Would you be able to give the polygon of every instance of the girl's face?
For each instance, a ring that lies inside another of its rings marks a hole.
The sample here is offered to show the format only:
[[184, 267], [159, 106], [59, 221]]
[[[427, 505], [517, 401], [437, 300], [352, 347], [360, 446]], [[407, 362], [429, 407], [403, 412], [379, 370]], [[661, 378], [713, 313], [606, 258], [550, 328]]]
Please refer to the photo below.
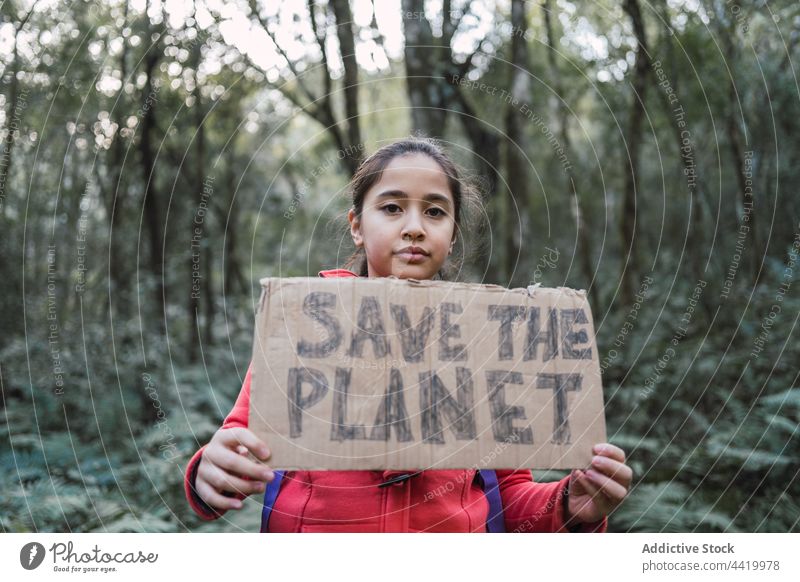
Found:
[[355, 245], [365, 248], [369, 277], [384, 277], [393, 275], [399, 278], [431, 279], [439, 270], [452, 250], [455, 227], [453, 198], [446, 175], [436, 161], [424, 154], [415, 153], [395, 157], [385, 168], [379, 180], [365, 194], [361, 217], [356, 216], [352, 208], [348, 216]]

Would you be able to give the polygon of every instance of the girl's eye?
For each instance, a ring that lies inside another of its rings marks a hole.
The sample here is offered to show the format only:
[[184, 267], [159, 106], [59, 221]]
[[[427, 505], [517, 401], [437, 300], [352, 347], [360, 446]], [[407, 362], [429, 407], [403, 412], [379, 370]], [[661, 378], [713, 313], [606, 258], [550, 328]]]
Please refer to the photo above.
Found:
[[400, 210], [400, 207], [396, 204], [391, 203], [386, 205], [381, 209], [388, 212], [392, 214], [396, 213], [396, 210]]
[[446, 214], [441, 208], [435, 207], [429, 208], [429, 212], [434, 212], [433, 216], [438, 217], [443, 216]]

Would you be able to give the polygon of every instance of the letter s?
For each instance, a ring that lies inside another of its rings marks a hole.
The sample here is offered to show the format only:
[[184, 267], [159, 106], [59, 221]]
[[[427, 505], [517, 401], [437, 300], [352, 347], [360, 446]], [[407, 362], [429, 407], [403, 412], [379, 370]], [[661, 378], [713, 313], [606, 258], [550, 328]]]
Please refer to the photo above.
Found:
[[319, 323], [328, 330], [329, 336], [327, 340], [316, 343], [311, 343], [301, 339], [297, 345], [297, 355], [302, 357], [317, 358], [325, 358], [338, 348], [342, 340], [342, 334], [341, 327], [337, 319], [324, 309], [333, 309], [336, 305], [336, 297], [333, 293], [325, 292], [311, 292], [304, 299], [302, 309], [303, 313]]

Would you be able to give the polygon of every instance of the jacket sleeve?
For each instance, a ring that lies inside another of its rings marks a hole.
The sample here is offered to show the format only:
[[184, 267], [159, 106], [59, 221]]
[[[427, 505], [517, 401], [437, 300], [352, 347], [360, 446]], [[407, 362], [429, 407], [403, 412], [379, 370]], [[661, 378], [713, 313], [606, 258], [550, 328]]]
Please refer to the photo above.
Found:
[[532, 474], [530, 470], [496, 470], [502, 502], [506, 531], [518, 533], [533, 532], [605, 532], [607, 528], [607, 518], [591, 523], [583, 523], [569, 528], [564, 524], [565, 514], [566, 495], [570, 477], [566, 477], [560, 481], [547, 483], [537, 483], [533, 481]]
[[[225, 513], [209, 506], [200, 498], [196, 491], [196, 479], [197, 471], [205, 446], [204, 444], [193, 456], [186, 467], [184, 483], [185, 494], [191, 508], [204, 520], [213, 520], [219, 518]], [[238, 427], [248, 427], [249, 406], [252, 362], [248, 368], [242, 387], [233, 408], [224, 421], [222, 427], [224, 429]], [[246, 496], [242, 494], [233, 494], [232, 496], [241, 500]]]

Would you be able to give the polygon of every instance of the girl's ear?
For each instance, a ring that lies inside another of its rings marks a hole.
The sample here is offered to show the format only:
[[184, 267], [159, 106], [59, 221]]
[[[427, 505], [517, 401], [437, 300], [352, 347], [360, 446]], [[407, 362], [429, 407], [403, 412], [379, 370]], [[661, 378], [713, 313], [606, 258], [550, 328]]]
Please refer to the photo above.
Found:
[[348, 212], [348, 220], [350, 224], [351, 230], [351, 235], [354, 243], [356, 247], [361, 247], [363, 244], [363, 239], [361, 233], [360, 225], [360, 221], [356, 214], [354, 209], [352, 207]]

